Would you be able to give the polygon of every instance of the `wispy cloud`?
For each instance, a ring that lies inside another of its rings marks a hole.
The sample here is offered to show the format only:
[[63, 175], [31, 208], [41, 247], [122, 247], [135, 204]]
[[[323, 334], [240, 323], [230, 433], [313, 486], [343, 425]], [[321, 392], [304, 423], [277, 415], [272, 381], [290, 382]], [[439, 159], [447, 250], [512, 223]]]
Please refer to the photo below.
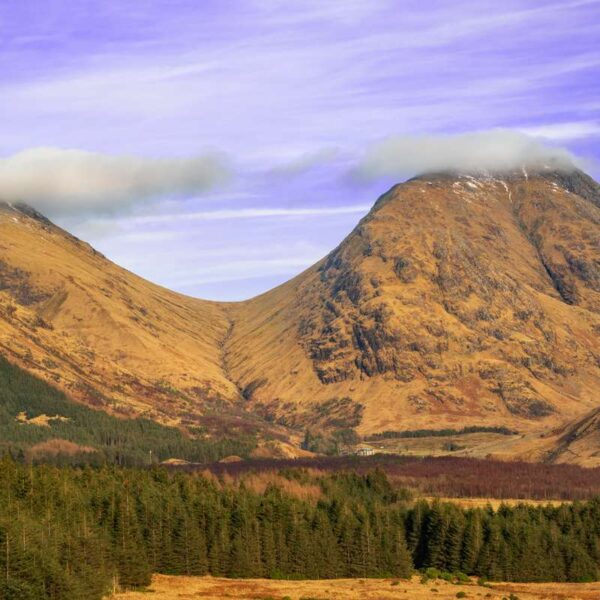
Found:
[[[119, 168], [101, 195], [71, 194], [69, 203], [37, 199], [38, 206], [116, 261], [155, 281], [177, 286], [190, 274], [186, 292], [223, 298], [220, 285], [193, 284], [195, 269], [210, 261], [215, 281], [221, 272], [245, 281], [236, 292], [233, 282], [226, 297], [240, 297], [282, 280], [277, 274], [262, 283], [250, 284], [243, 278], [285, 268], [264, 261], [289, 258], [287, 276], [302, 267], [291, 264], [299, 251], [294, 244], [308, 239], [315, 250], [305, 252], [307, 257], [320, 255], [338, 243], [387, 184], [426, 169], [446, 167], [450, 146], [430, 152], [411, 142], [425, 131], [435, 137], [509, 127], [536, 139], [533, 148], [554, 144], [568, 147], [573, 155], [599, 157], [600, 7], [598, 0], [504, 0], [458, 0], [454, 2], [404, 3], [401, 11], [393, 0], [306, 0], [295, 4], [278, 0], [233, 0], [229, 2], [125, 3], [120, 0], [93, 0], [89, 3], [50, 2], [41, 15], [32, 2], [0, 2], [2, 45], [0, 56], [0, 156], [10, 156], [24, 148], [46, 146], [87, 149], [105, 155], [194, 157], [201, 146], [226, 151], [235, 169], [235, 180], [220, 189], [211, 177], [187, 198], [176, 197], [162, 185], [114, 190], [128, 179]], [[461, 143], [457, 156], [462, 166], [482, 150], [492, 157], [485, 143], [466, 151]], [[370, 183], [359, 185], [345, 174], [357, 161]], [[84, 205], [111, 212], [97, 221], [86, 212], [71, 216]], [[251, 247], [263, 250], [252, 269], [243, 264]], [[404, 140], [403, 144], [377, 143], [395, 136]], [[160, 199], [131, 205], [132, 197]], [[171, 189], [186, 190], [180, 179]], [[27, 184], [33, 169], [20, 179]], [[50, 190], [59, 190], [54, 177]]]
[[578, 121], [574, 122], [546, 124], [529, 127], [518, 128], [518, 131], [531, 136], [544, 138], [550, 140], [560, 141], [577, 140], [596, 136], [600, 136], [600, 122], [592, 121]]
[[357, 205], [322, 207], [292, 208], [251, 208], [190, 212], [179, 214], [149, 215], [131, 218], [130, 222], [137, 224], [165, 223], [199, 221], [235, 220], [244, 219], [255, 219], [277, 217], [321, 217], [331, 215], [358, 214], [368, 211], [371, 205]]
[[308, 267], [318, 261], [323, 256], [314, 254], [301, 257], [277, 258], [271, 258], [260, 260], [241, 260], [223, 263], [213, 266], [204, 266], [192, 269], [185, 275], [180, 278], [176, 277], [172, 279], [172, 286], [180, 288], [185, 288], [202, 284], [241, 280], [258, 276], [286, 274]]
[[340, 150], [336, 148], [324, 148], [311, 152], [304, 153], [280, 165], [276, 166], [269, 170], [271, 174], [279, 177], [286, 178], [292, 177], [306, 173], [311, 170], [331, 163], [340, 157]]
[[27, 202], [42, 210], [66, 214], [117, 209], [140, 201], [168, 196], [193, 195], [210, 189], [224, 182], [230, 173], [221, 158], [209, 155], [189, 158], [152, 158], [105, 155], [78, 150], [70, 150], [55, 148], [33, 148], [0, 160], [0, 199], [11, 202]]

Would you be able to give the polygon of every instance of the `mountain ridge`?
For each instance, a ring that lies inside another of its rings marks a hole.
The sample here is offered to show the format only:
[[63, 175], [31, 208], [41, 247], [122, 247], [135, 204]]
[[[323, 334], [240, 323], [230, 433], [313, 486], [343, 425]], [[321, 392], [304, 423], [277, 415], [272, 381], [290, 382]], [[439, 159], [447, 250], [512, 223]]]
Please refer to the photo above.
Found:
[[227, 421], [230, 415], [260, 417], [266, 427], [284, 427], [292, 437], [305, 429], [355, 429], [363, 435], [391, 430], [472, 425], [502, 425], [528, 433], [559, 427], [599, 406], [600, 372], [600, 241], [600, 186], [585, 173], [543, 170], [494, 174], [437, 173], [417, 176], [383, 194], [347, 238], [323, 259], [289, 281], [254, 298], [231, 304], [193, 299], [157, 286], [121, 269], [29, 207], [2, 206], [0, 226], [0, 346], [15, 362], [61, 387], [75, 399], [123, 415], [141, 414], [163, 422], [186, 426]]
[[[377, 254], [378, 246], [382, 247], [381, 241], [389, 232], [384, 230], [383, 235], [377, 234], [370, 237], [374, 238], [369, 241], [364, 240], [371, 235], [368, 230], [370, 226], [377, 217], [378, 212], [382, 210], [393, 200], [399, 189], [407, 190], [407, 186], [412, 186], [413, 189], [424, 184], [421, 178], [416, 178], [399, 187], [395, 186], [375, 203], [374, 209], [364, 218], [346, 240], [325, 259], [316, 266], [297, 277], [291, 282], [280, 287], [273, 291], [261, 296], [259, 301], [251, 299], [246, 306], [263, 302], [270, 303], [266, 300], [276, 301], [277, 297], [282, 295], [282, 289], [306, 285], [299, 281], [312, 278], [306, 273], [313, 273], [320, 270], [321, 280], [327, 274], [342, 269], [341, 278], [336, 275], [334, 285], [329, 291], [334, 297], [341, 291], [345, 296], [338, 304], [343, 304], [352, 307], [360, 297], [360, 283], [357, 279], [356, 273], [351, 263], [344, 272], [343, 260], [340, 258], [345, 248], [348, 248], [349, 240], [360, 249], [362, 254]], [[327, 359], [331, 353], [329, 348], [325, 347], [327, 337], [324, 333], [326, 329], [322, 329], [317, 339], [313, 340], [316, 345], [311, 350], [315, 358], [315, 369], [325, 384], [335, 384], [348, 378], [353, 369], [352, 364], [342, 364], [338, 361], [332, 366], [327, 364]], [[553, 299], [565, 300], [564, 296], [576, 293], [568, 288], [572, 282], [566, 279], [560, 268], [551, 261], [547, 262], [546, 267], [536, 264], [533, 273], [535, 279], [535, 285]], [[383, 256], [380, 247], [379, 252], [380, 263], [394, 261], [394, 271], [401, 271], [400, 275], [396, 273], [397, 278], [401, 279], [404, 284], [410, 285], [419, 273], [415, 269], [415, 265], [410, 263], [409, 259], [404, 265], [402, 257], [385, 256], [385, 249]], [[358, 358], [363, 358], [362, 369], [368, 378], [376, 371], [383, 373], [392, 370], [391, 365], [387, 364], [384, 356], [375, 356], [368, 352], [369, 348], [365, 348], [361, 351], [364, 356]], [[455, 181], [453, 185], [463, 186], [458, 194], [464, 196], [463, 200], [468, 203], [473, 202], [469, 191], [482, 183], [473, 183], [472, 176], [462, 176], [462, 185]], [[526, 249], [529, 254], [528, 258], [533, 263], [539, 260], [539, 249], [526, 236], [522, 236], [521, 242], [526, 241]], [[441, 276], [441, 283], [451, 287], [460, 284], [460, 281], [453, 281], [452, 269], [448, 268], [441, 273], [437, 273], [439, 286]], [[343, 354], [343, 349], [352, 345], [349, 336], [341, 333], [344, 324], [343, 322], [333, 336], [344, 337], [334, 350], [340, 350]], [[439, 243], [437, 250], [432, 247], [428, 250], [433, 254], [438, 253], [437, 262], [443, 261], [443, 255], [446, 250]], [[492, 185], [501, 190], [495, 190], [496, 197], [507, 182], [498, 185], [492, 177], [492, 183], [486, 185]], [[331, 309], [332, 315], [330, 322], [340, 322], [335, 316], [336, 309], [344, 310], [338, 306]], [[358, 338], [353, 341], [359, 344], [366, 342], [363, 338], [362, 342], [359, 336], [363, 335], [358, 331]], [[377, 268], [369, 273], [369, 277], [378, 277]], [[373, 301], [378, 294], [371, 289], [372, 293], [369, 302]], [[365, 262], [373, 259], [359, 256], [359, 260]], [[512, 190], [506, 190], [503, 194], [510, 197]], [[423, 235], [423, 226], [420, 231], [416, 231], [414, 235]], [[435, 184], [429, 179], [426, 184], [431, 186]], [[548, 273], [549, 267], [554, 276], [555, 280]], [[414, 239], [408, 238], [408, 242], [412, 245]], [[376, 328], [376, 332], [381, 333], [381, 328]], [[356, 330], [350, 336], [356, 337]], [[377, 345], [377, 340], [373, 340], [373, 344]], [[417, 189], [420, 194], [424, 189]], [[595, 306], [598, 302], [594, 297]], [[417, 289], [417, 294], [423, 291]], [[551, 280], [553, 285], [548, 286]], [[399, 370], [396, 364], [395, 371]], [[414, 205], [411, 210], [416, 210]], [[368, 330], [365, 335], [370, 335]], [[355, 355], [354, 362], [358, 359]], [[387, 215], [391, 218], [395, 215]], [[459, 264], [451, 266], [462, 266]], [[567, 299], [571, 302], [573, 298]], [[389, 276], [389, 269], [386, 276]], [[522, 224], [518, 224], [521, 229]], [[374, 245], [374, 249], [369, 246]], [[360, 253], [355, 251], [355, 255]], [[383, 316], [379, 317], [385, 320]], [[333, 342], [335, 347], [335, 339]]]

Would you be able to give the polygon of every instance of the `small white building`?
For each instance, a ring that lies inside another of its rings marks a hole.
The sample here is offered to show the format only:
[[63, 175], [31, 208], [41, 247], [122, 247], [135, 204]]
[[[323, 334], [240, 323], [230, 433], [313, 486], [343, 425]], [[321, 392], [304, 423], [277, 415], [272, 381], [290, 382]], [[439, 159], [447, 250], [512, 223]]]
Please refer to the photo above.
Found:
[[375, 454], [375, 450], [370, 447], [364, 446], [356, 449], [355, 454], [358, 456], [370, 456]]

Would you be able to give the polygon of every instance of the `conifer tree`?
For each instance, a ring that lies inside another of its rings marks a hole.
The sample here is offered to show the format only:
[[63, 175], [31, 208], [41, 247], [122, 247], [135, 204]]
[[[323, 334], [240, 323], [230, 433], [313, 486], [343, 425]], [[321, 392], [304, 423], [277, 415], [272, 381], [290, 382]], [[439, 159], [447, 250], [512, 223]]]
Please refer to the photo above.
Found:
[[470, 574], [475, 574], [475, 568], [477, 564], [483, 543], [482, 514], [480, 510], [474, 510], [468, 512], [466, 516], [466, 522], [461, 553], [461, 565], [460, 570], [465, 573]]

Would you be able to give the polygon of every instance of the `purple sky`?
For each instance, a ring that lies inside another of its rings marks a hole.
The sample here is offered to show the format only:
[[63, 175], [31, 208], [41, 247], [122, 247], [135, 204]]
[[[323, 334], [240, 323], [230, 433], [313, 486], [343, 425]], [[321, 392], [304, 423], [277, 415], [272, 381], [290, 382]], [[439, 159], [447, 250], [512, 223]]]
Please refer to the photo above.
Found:
[[[259, 293], [295, 275], [331, 250], [349, 231], [394, 178], [359, 181], [348, 174], [373, 145], [391, 136], [455, 134], [509, 127], [539, 137], [592, 161], [600, 159], [600, 1], [461, 1], [443, 2], [325, 1], [90, 0], [24, 0], [0, 4], [0, 159], [39, 147], [83, 150], [104, 155], [183, 159], [213, 153], [230, 175], [223, 181], [186, 193], [141, 194], [139, 185], [112, 205], [83, 211], [47, 210], [55, 220], [120, 264], [152, 280], [191, 295], [219, 299], [240, 299]], [[591, 162], [588, 170], [598, 177], [600, 169]]]

